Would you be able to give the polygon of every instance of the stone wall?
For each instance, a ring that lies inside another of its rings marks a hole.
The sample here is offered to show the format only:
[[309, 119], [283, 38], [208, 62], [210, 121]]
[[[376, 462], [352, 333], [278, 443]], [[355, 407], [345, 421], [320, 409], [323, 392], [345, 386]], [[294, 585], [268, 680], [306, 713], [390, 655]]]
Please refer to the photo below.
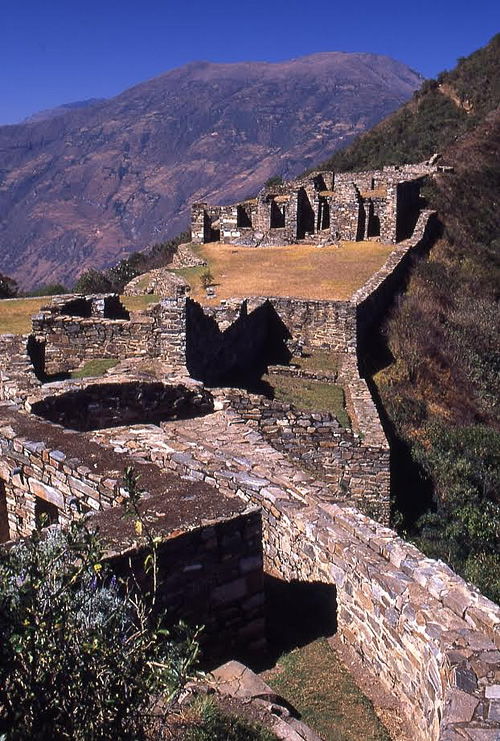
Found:
[[348, 337], [347, 350], [361, 353], [366, 338], [372, 330], [386, 314], [388, 307], [394, 299], [394, 295], [402, 289], [412, 261], [416, 255], [423, 253], [430, 247], [436, 231], [436, 213], [427, 210], [421, 212], [411, 237], [395, 246], [382, 268], [373, 275], [350, 299], [350, 306], [355, 310], [355, 328], [351, 326], [347, 331]]
[[36, 375], [32, 360], [28, 352], [28, 348], [30, 344], [30, 338], [26, 335], [0, 335], [0, 400], [17, 400], [23, 395], [34, 391], [39, 388], [41, 384]]
[[0, 479], [3, 483], [8, 521], [9, 537], [15, 539], [30, 535], [37, 520], [37, 512], [41, 502], [53, 506], [56, 521], [63, 525], [67, 525], [76, 512], [84, 513], [112, 506], [123, 499], [118, 480], [120, 473], [95, 475], [88, 466], [70, 459], [61, 450], [53, 449], [42, 440], [34, 441], [16, 432], [9, 423], [0, 428]]
[[173, 272], [168, 267], [163, 267], [151, 270], [147, 273], [137, 276], [124, 286], [123, 293], [127, 296], [135, 296], [147, 294], [154, 294], [162, 297], [179, 298], [189, 294], [190, 290], [189, 284], [185, 279]]
[[[245, 658], [259, 656], [265, 651], [265, 603], [263, 582], [262, 531], [260, 510], [254, 507], [237, 516], [221, 517], [193, 529], [188, 529], [165, 536], [158, 550], [158, 609], [166, 610], [169, 624], [174, 625], [180, 618], [191, 626], [204, 626], [200, 639], [204, 663], [215, 664], [236, 656]], [[136, 583], [147, 590], [150, 586], [144, 571], [144, 561], [148, 549], [136, 547], [119, 551], [115, 542], [114, 553], [107, 556], [113, 571], [125, 577], [132, 571]], [[106, 538], [106, 523], [98, 519], [102, 538]]]
[[[322, 244], [348, 240], [357, 240], [379, 235], [384, 241], [394, 243], [409, 236], [420, 211], [419, 190], [424, 177], [435, 173], [440, 169], [428, 163], [400, 167], [391, 167], [378, 171], [351, 172], [347, 173], [313, 172], [303, 178], [263, 188], [249, 208], [249, 201], [229, 206], [209, 206], [205, 203], [193, 203], [191, 231], [193, 240], [200, 243], [220, 240], [250, 246], [274, 244], [292, 244], [299, 240]], [[376, 222], [371, 219], [376, 207]]]
[[[134, 573], [134, 584], [148, 585], [143, 563], [148, 549], [140, 545], [131, 520], [125, 518], [121, 504], [127, 495], [121, 484], [124, 466], [135, 463], [145, 489], [141, 499], [150, 526], [161, 539], [159, 550], [159, 606], [166, 608], [171, 622], [182, 619], [193, 625], [205, 625], [202, 642], [206, 648], [205, 659], [224, 660], [235, 655], [245, 658], [265, 649], [265, 633], [262, 558], [262, 531], [260, 510], [234, 498], [229, 502], [223, 494], [216, 495], [207, 485], [183, 482], [170, 498], [171, 480], [163, 480], [156, 466], [157, 491], [150, 488], [144, 464], [125, 455], [111, 455], [91, 441], [73, 433], [61, 433], [57, 426], [34, 421], [5, 402], [0, 407], [0, 516], [7, 516], [1, 527], [3, 541], [28, 536], [39, 522], [41, 514], [48, 515], [50, 522], [66, 526], [73, 518], [90, 513], [99, 513], [92, 522], [97, 526], [113, 566], [124, 577]], [[56, 448], [47, 437], [60, 436], [63, 450]], [[30, 428], [32, 440], [18, 431]], [[178, 508], [184, 510], [182, 514], [177, 513], [172, 500], [176, 498]], [[80, 458], [73, 458], [76, 446]]]
[[[340, 498], [355, 505], [363, 512], [388, 525], [390, 516], [390, 451], [385, 435], [373, 435], [362, 416], [362, 429], [367, 431], [361, 434], [342, 428], [336, 419], [329, 413], [319, 413], [297, 410], [289, 405], [235, 389], [225, 391], [232, 407], [245, 422], [256, 427], [262, 435], [272, 446], [303, 467], [329, 484], [333, 490], [337, 490]], [[375, 432], [381, 432], [379, 423]]]
[[25, 405], [37, 416], [62, 426], [75, 430], [83, 431], [143, 423], [156, 424], [169, 419], [179, 419], [196, 417], [213, 411], [213, 397], [201, 387], [190, 382], [189, 386], [179, 383], [165, 383], [157, 381], [133, 380], [126, 378], [116, 378], [112, 380], [97, 379], [90, 383], [84, 382], [60, 385], [54, 394], [51, 389], [39, 400], [35, 397], [28, 400]]
[[153, 455], [166, 467], [194, 480], [206, 480], [221, 490], [262, 507], [265, 562], [266, 571], [287, 580], [317, 581], [335, 585], [337, 589], [338, 629], [343, 639], [356, 649], [369, 669], [388, 689], [399, 697], [407, 713], [413, 739], [420, 741], [495, 741], [500, 737], [500, 607], [485, 598], [443, 563], [427, 558], [415, 547], [399, 538], [396, 533], [349, 507], [318, 500], [314, 488], [303, 479], [295, 486], [285, 465], [273, 462], [277, 472], [270, 476], [262, 444], [245, 434], [251, 445], [260, 450], [259, 461], [248, 471], [249, 459], [231, 458], [231, 450], [219, 450], [214, 458], [201, 448], [189, 447], [189, 454], [169, 453], [160, 447]]
[[173, 366], [183, 366], [185, 361], [185, 298], [180, 298], [164, 299], [144, 312], [132, 314], [131, 319], [110, 319], [97, 316], [83, 317], [64, 313], [64, 305], [42, 311], [33, 317], [32, 322], [34, 339], [43, 350], [43, 371], [48, 375], [63, 373], [78, 367], [89, 360], [97, 358], [156, 357], [171, 362]]

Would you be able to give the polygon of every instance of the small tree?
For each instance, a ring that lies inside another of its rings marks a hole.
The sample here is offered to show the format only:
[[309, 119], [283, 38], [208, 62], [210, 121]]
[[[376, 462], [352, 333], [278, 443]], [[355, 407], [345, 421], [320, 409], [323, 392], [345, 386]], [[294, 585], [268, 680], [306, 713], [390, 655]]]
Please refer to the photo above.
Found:
[[202, 286], [205, 290], [210, 286], [213, 284], [214, 278], [213, 274], [211, 273], [209, 269], [207, 269], [201, 273], [200, 277], [200, 281]]
[[77, 293], [87, 294], [100, 293], [106, 293], [112, 290], [112, 282], [105, 274], [94, 269], [91, 269], [82, 273], [77, 280], [74, 286], [74, 291]]
[[269, 188], [283, 185], [284, 182], [282, 177], [279, 175], [274, 175], [272, 176], [266, 180], [265, 185], [266, 188]]
[[0, 299], [7, 298], [12, 298], [17, 296], [18, 290], [18, 285], [16, 281], [12, 278], [8, 276], [4, 275], [0, 273]]

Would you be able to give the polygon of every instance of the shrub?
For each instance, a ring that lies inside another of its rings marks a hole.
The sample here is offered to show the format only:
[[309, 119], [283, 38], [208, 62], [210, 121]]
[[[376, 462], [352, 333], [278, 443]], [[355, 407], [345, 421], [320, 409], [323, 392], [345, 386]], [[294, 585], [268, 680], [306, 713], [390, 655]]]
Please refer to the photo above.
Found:
[[74, 291], [77, 293], [87, 294], [100, 293], [106, 293], [112, 291], [112, 283], [105, 273], [100, 272], [94, 269], [91, 269], [81, 274], [74, 285]]
[[278, 175], [274, 175], [267, 179], [265, 183], [265, 187], [268, 188], [279, 186], [283, 185], [283, 180], [282, 176]]
[[17, 296], [18, 290], [18, 285], [16, 281], [12, 278], [8, 276], [4, 275], [0, 273], [0, 299], [7, 298], [12, 298]]
[[181, 642], [172, 641], [160, 624], [151, 624], [151, 611], [142, 599], [122, 590], [102, 562], [102, 550], [96, 535], [81, 522], [72, 524], [67, 531], [35, 531], [30, 538], [13, 546], [0, 560], [0, 731], [11, 741], [53, 739], [97, 740], [110, 738], [129, 739], [145, 739], [161, 694], [166, 701], [177, 693], [197, 653], [197, 644], [189, 637]]
[[205, 290], [212, 284], [214, 280], [214, 277], [208, 268], [206, 270], [202, 272], [200, 276], [200, 281], [202, 286]]

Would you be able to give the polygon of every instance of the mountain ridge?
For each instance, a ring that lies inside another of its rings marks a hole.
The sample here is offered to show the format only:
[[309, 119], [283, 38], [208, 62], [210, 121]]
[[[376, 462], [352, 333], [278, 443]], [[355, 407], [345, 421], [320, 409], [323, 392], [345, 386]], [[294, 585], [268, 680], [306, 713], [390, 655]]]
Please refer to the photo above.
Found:
[[373, 124], [404, 101], [420, 84], [422, 78], [401, 63], [379, 55], [325, 52], [279, 63], [191, 63], [135, 86], [106, 101], [38, 122], [0, 127], [0, 269], [16, 278], [24, 288], [58, 280], [70, 284], [84, 269], [109, 267], [128, 254], [175, 235], [187, 225], [190, 202], [205, 199], [223, 203], [250, 196], [272, 175], [293, 176]]

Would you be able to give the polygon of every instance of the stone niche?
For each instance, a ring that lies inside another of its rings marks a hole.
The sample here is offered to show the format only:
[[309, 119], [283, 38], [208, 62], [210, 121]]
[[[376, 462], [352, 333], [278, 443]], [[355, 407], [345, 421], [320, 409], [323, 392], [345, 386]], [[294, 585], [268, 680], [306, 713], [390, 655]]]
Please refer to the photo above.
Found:
[[30, 405], [32, 413], [49, 421], [74, 430], [87, 431], [119, 426], [137, 424], [158, 424], [169, 419], [190, 418], [210, 413], [214, 408], [212, 396], [202, 388], [191, 389], [181, 384], [169, 385], [157, 382], [132, 381], [119, 383], [99, 383], [47, 397]]

